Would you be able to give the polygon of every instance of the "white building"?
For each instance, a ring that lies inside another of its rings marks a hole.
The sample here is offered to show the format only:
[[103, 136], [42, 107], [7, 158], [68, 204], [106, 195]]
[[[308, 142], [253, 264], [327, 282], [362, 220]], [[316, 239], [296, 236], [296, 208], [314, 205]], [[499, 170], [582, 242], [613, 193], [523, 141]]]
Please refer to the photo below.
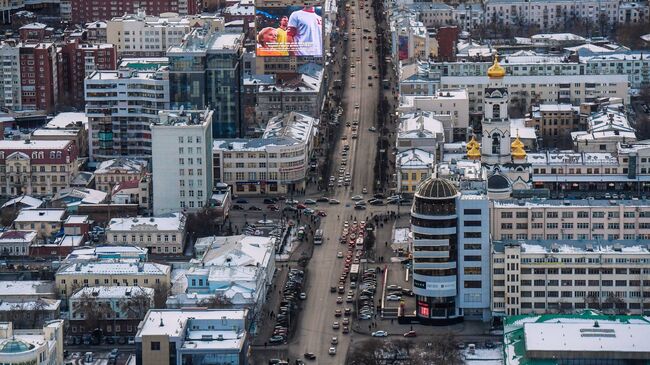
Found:
[[631, 127], [626, 114], [622, 111], [623, 107], [619, 108], [609, 108], [591, 115], [587, 120], [587, 131], [572, 132], [571, 137], [578, 152], [611, 152], [616, 151], [619, 143], [633, 143], [637, 141], [635, 129]]
[[392, 51], [391, 49], [394, 64], [398, 64], [401, 61], [409, 63], [419, 60], [426, 60], [437, 49], [435, 39], [431, 38], [424, 23], [418, 19], [418, 12], [405, 9], [395, 9], [395, 11], [390, 17], [390, 28]]
[[469, 99], [467, 90], [463, 89], [439, 89], [434, 95], [405, 95], [400, 98], [400, 102], [399, 111], [406, 112], [415, 112], [420, 111], [434, 113], [433, 117], [438, 119], [443, 122], [445, 133], [446, 141], [452, 142], [457, 141], [465, 141], [467, 136], [469, 124]]
[[41, 329], [14, 329], [11, 322], [6, 322], [0, 323], [0, 362], [8, 364], [28, 363], [38, 365], [64, 365], [64, 343], [63, 336], [64, 320], [58, 319], [46, 323]]
[[161, 68], [154, 72], [140, 72], [127, 69], [121, 69], [117, 71], [96, 71], [86, 78], [85, 85], [86, 114], [89, 121], [89, 153], [92, 161], [101, 161], [122, 156], [127, 156], [132, 158], [147, 159], [151, 158], [151, 140], [150, 125], [158, 120], [158, 112], [165, 109], [169, 109], [169, 80], [166, 68]]
[[416, 148], [433, 153], [434, 157], [440, 147], [446, 140], [445, 132], [443, 124], [434, 113], [421, 111], [423, 112], [419, 112], [409, 113], [401, 115], [397, 135], [396, 147], [399, 152], [407, 149]]
[[223, 18], [211, 16], [180, 16], [175, 13], [164, 13], [159, 16], [146, 15], [145, 10], [140, 10], [135, 14], [126, 14], [120, 17], [116, 17], [107, 22], [106, 36], [108, 42], [115, 45], [119, 54], [123, 56], [138, 57], [151, 57], [164, 56], [170, 46], [180, 45], [183, 37], [198, 26], [213, 30], [223, 30]]
[[647, 2], [638, 1], [622, 2], [619, 7], [619, 13], [618, 22], [622, 24], [637, 24], [647, 22], [650, 20], [650, 8]]
[[113, 245], [130, 245], [137, 246], [148, 249], [150, 253], [161, 254], [182, 254], [185, 246], [186, 225], [186, 217], [181, 213], [173, 213], [168, 216], [150, 217], [118, 218], [111, 219], [106, 230], [107, 242]]
[[89, 333], [89, 329], [82, 330], [88, 312], [85, 306], [90, 305], [102, 308], [101, 313], [102, 317], [98, 325], [106, 334], [134, 335], [137, 331], [138, 323], [154, 305], [154, 299], [155, 289], [137, 286], [96, 286], [94, 287], [83, 287], [69, 297], [69, 325], [72, 332]]
[[159, 120], [151, 125], [152, 135], [152, 148], [153, 194], [154, 214], [163, 214], [187, 209], [192, 210], [199, 209], [206, 205], [211, 196], [213, 180], [212, 135], [212, 121], [213, 111], [208, 109], [202, 111], [160, 111]]
[[12, 110], [21, 110], [22, 106], [21, 82], [19, 54], [20, 48], [3, 42], [0, 45], [0, 58], [2, 61], [3, 67], [0, 71], [4, 84], [0, 99], [0, 107]]
[[596, 22], [602, 16], [610, 25], [618, 23], [620, 0], [586, 0], [578, 2], [563, 0], [486, 0], [485, 5], [485, 21], [495, 23], [505, 27], [519, 24], [528, 25], [536, 25], [545, 30], [551, 29], [569, 24], [574, 17]]
[[215, 171], [214, 175], [215, 181], [222, 182], [232, 186], [234, 194], [283, 194], [300, 189], [304, 189], [309, 168], [309, 160], [317, 139], [319, 120], [303, 114], [293, 112], [279, 115], [269, 120], [262, 138], [248, 139], [222, 140], [215, 141], [213, 150]]
[[[201, 363], [205, 362], [241, 364], [248, 364], [249, 340], [247, 331], [249, 327], [247, 310], [195, 309], [157, 309], [149, 311], [141, 323], [135, 339], [136, 347], [136, 357], [140, 359], [141, 364], [155, 364], [164, 362], [173, 365], [181, 364], [183, 360]], [[175, 363], [169, 363], [170, 358], [177, 359]]]
[[0, 233], [0, 252], [5, 256], [29, 256], [30, 246], [36, 242], [37, 234], [35, 231], [25, 231], [9, 230]]
[[572, 312], [588, 308], [598, 309], [612, 313], [650, 314], [650, 305], [647, 301], [647, 289], [650, 284], [650, 270], [646, 267], [650, 259], [650, 253], [646, 240], [639, 241], [565, 240], [525, 241], [494, 242], [492, 256], [492, 310], [497, 315], [509, 315]]

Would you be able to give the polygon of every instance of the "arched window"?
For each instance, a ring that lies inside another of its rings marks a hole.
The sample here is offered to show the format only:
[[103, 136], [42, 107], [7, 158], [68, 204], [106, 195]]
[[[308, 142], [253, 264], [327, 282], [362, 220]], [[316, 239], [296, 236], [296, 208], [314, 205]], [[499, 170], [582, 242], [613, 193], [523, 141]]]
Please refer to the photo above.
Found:
[[493, 118], [500, 118], [500, 104], [494, 104], [492, 114], [493, 112]]
[[499, 133], [497, 133], [495, 132], [492, 136], [492, 154], [499, 154], [500, 152], [500, 138]]

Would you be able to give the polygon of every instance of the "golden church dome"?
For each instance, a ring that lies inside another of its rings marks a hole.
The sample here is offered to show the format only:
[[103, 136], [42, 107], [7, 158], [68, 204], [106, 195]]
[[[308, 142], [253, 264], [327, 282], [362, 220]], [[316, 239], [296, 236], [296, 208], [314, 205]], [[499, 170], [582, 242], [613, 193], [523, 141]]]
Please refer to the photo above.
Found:
[[474, 136], [473, 135], [471, 139], [468, 143], [467, 141], [466, 147], [467, 151], [468, 151], [476, 147], [479, 147], [479, 144], [476, 140]]
[[477, 145], [473, 147], [469, 150], [467, 152], [467, 157], [471, 160], [476, 160], [481, 158], [481, 154], [480, 149], [477, 142]]
[[506, 73], [505, 69], [499, 64], [498, 59], [498, 55], [495, 55], [493, 65], [489, 68], [487, 73], [488, 73], [489, 78], [494, 78], [498, 79], [504, 77]]
[[518, 134], [516, 138], [511, 144], [511, 149], [514, 149], [512, 150], [519, 148], [523, 149], [525, 146], [521, 140], [520, 141]]

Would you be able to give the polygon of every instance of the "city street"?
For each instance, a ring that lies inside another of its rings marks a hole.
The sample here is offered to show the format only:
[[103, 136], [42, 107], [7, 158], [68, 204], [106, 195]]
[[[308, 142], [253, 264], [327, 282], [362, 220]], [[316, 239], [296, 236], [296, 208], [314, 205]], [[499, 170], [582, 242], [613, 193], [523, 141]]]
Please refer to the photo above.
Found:
[[[330, 292], [330, 287], [336, 284], [343, 268], [343, 262], [335, 256], [343, 248], [338, 242], [344, 219], [356, 216], [362, 219], [371, 214], [367, 211], [355, 211], [350, 196], [361, 194], [364, 187], [368, 189], [367, 199], [371, 194], [374, 183], [373, 169], [376, 150], [377, 132], [368, 131], [375, 121], [378, 94], [377, 89], [381, 87], [381, 80], [374, 77], [377, 73], [369, 64], [377, 64], [375, 45], [362, 37], [374, 38], [376, 30], [372, 14], [366, 17], [366, 9], [370, 12], [369, 1], [361, 10], [359, 2], [354, 2], [348, 15], [347, 30], [349, 37], [347, 52], [349, 67], [348, 77], [342, 100], [344, 111], [339, 128], [345, 128], [343, 133], [345, 140], [338, 140], [330, 155], [334, 162], [333, 175], [339, 170], [343, 144], [350, 144], [349, 160], [345, 170], [351, 173], [352, 179], [350, 186], [335, 187], [334, 193], [328, 196], [341, 201], [341, 205], [331, 205], [318, 207], [328, 212], [328, 216], [322, 219], [321, 224], [325, 237], [323, 245], [316, 247], [307, 272], [309, 285], [307, 289], [307, 299], [296, 332], [289, 344], [289, 359], [302, 358], [305, 352], [312, 352], [316, 354], [318, 364], [343, 364], [351, 339], [350, 334], [344, 335], [341, 331], [332, 329], [333, 322], [341, 319], [334, 316], [335, 309], [344, 309], [345, 305], [336, 305], [336, 295]], [[338, 336], [337, 354], [333, 356], [327, 354], [332, 336]], [[346, 121], [351, 123], [358, 121], [358, 139], [352, 139], [352, 128], [346, 126]], [[364, 27], [370, 32], [363, 32]]]

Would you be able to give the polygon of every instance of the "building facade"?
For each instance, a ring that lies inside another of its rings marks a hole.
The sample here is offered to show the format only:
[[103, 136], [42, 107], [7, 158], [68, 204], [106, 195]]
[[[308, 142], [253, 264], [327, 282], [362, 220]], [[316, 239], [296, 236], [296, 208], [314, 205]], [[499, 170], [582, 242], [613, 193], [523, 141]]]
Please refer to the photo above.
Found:
[[416, 315], [420, 323], [433, 324], [446, 324], [459, 322], [466, 318], [486, 320], [490, 317], [489, 308], [490, 297], [489, 248], [488, 201], [485, 196], [462, 194], [447, 180], [430, 177], [420, 184], [415, 194], [413, 206], [411, 210], [411, 230], [413, 234], [412, 248], [413, 256], [413, 290], [416, 296]]
[[55, 110], [58, 99], [59, 86], [58, 88], [58, 74], [57, 51], [56, 46], [52, 43], [22, 43], [18, 45], [20, 57], [21, 107], [24, 110], [37, 110], [52, 114]]
[[79, 169], [78, 150], [74, 142], [65, 140], [53, 141], [29, 140], [22, 141], [2, 140], [0, 144], [0, 189], [1, 195], [12, 196], [25, 194], [39, 196], [54, 195], [61, 189], [68, 187], [73, 178], [77, 175]]
[[197, 29], [184, 37], [182, 44], [168, 48], [171, 107], [175, 109], [182, 106], [186, 109], [195, 110], [204, 110], [210, 108], [213, 112], [213, 121], [212, 132], [214, 137], [227, 138], [237, 137], [241, 135], [240, 97], [243, 44], [244, 35], [237, 33], [210, 32], [205, 29]]
[[113, 245], [132, 245], [148, 249], [151, 254], [182, 254], [185, 246], [186, 230], [186, 217], [180, 213], [174, 213], [169, 216], [157, 217], [115, 218], [110, 221], [106, 230], [107, 242]]
[[139, 181], [148, 174], [148, 164], [146, 160], [142, 160], [126, 158], [117, 158], [115, 159], [107, 160], [100, 163], [94, 172], [96, 189], [105, 192], [113, 191], [111, 190], [120, 183], [136, 180]]
[[29, 363], [39, 365], [64, 365], [64, 320], [58, 319], [46, 323], [41, 328], [16, 330], [11, 322], [6, 322], [0, 323], [0, 360], [4, 363]]
[[67, 0], [66, 5], [61, 8], [66, 9], [70, 12], [62, 11], [61, 16], [63, 19], [68, 20], [73, 24], [83, 24], [101, 19], [109, 19], [122, 16], [126, 13], [131, 14], [135, 13], [139, 10], [143, 10], [153, 15], [159, 15], [163, 13], [177, 13], [181, 15], [187, 15], [196, 14], [201, 11], [200, 2], [193, 0], [166, 0], [144, 3], [133, 0], [103, 0], [99, 1], [93, 0]]
[[152, 125], [152, 171], [154, 176], [153, 183], [153, 205], [155, 214], [162, 214], [184, 210], [196, 210], [206, 206], [211, 196], [213, 183], [213, 159], [212, 148], [213, 122], [214, 118], [212, 109], [204, 110], [161, 111], [159, 115], [159, 121]]
[[158, 120], [158, 112], [165, 109], [169, 109], [169, 80], [166, 68], [161, 68], [154, 72], [140, 72], [127, 69], [121, 69], [117, 71], [96, 71], [89, 75], [85, 82], [86, 113], [89, 121], [90, 158], [94, 161], [102, 161], [122, 156], [140, 159], [151, 159], [151, 136], [150, 125]]
[[26, 231], [8, 230], [0, 233], [0, 251], [3, 256], [28, 256], [30, 251], [30, 247], [36, 240], [38, 234], [34, 231]]
[[570, 104], [540, 104], [542, 105], [533, 106], [531, 110], [530, 119], [526, 120], [526, 127], [534, 127], [538, 135], [542, 140], [542, 145], [550, 147], [557, 146], [559, 142], [567, 138], [571, 132], [578, 130], [581, 126], [578, 108], [574, 107]]
[[5, 83], [0, 100], [0, 106], [6, 110], [21, 110], [22, 108], [21, 80], [20, 65], [20, 57], [19, 48], [11, 44], [4, 42], [0, 43], [0, 57], [2, 61], [3, 68], [0, 72]]

